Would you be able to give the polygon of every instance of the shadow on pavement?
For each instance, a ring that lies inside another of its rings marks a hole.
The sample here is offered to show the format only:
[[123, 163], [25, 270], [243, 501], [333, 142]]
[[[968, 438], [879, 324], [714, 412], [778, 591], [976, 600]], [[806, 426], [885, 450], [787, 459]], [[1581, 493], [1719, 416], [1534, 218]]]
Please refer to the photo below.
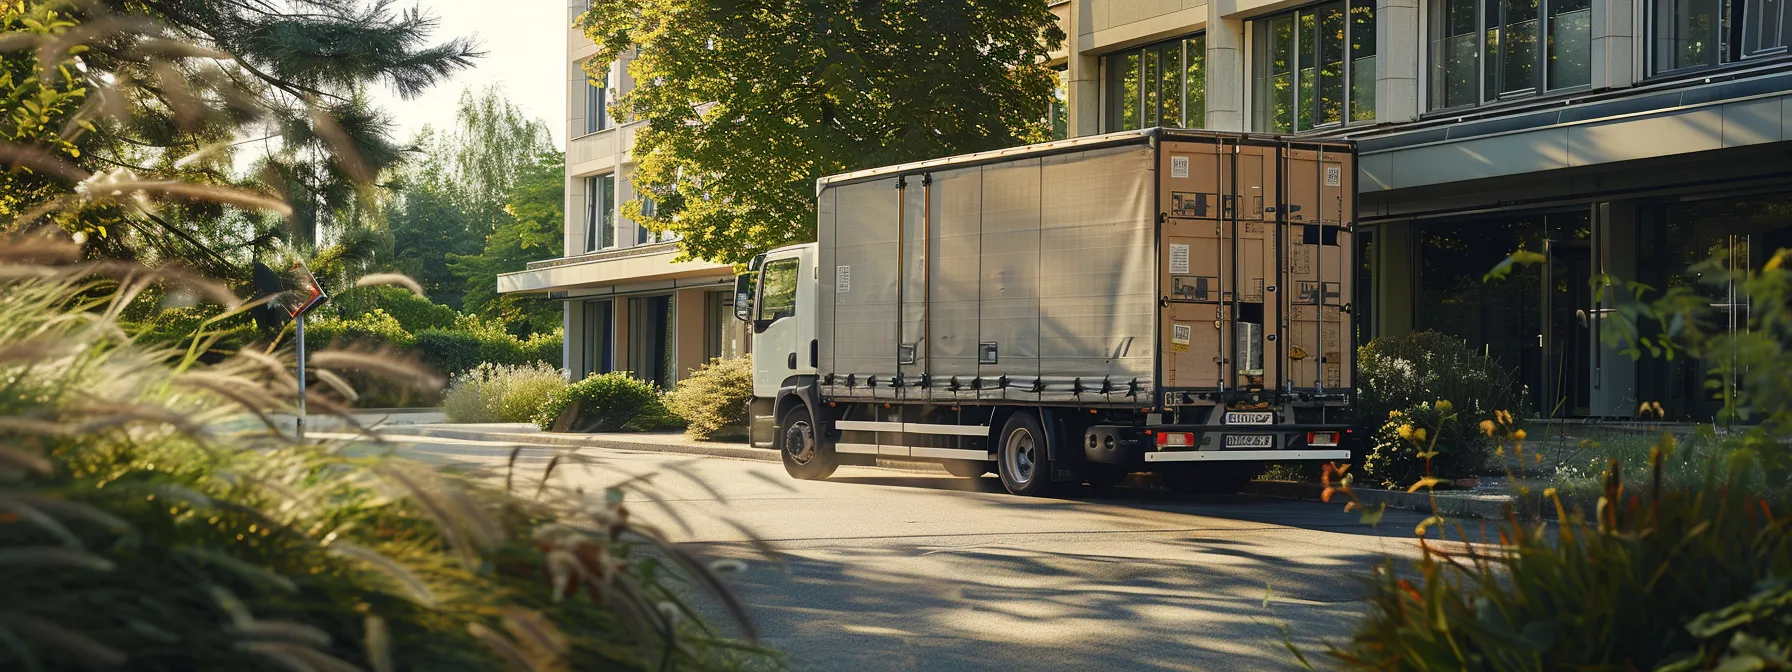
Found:
[[999, 545], [957, 548], [883, 546], [788, 550], [782, 568], [758, 558], [740, 544], [695, 544], [707, 555], [748, 559], [750, 570], [730, 580], [755, 613], [765, 641], [789, 654], [793, 670], [1269, 670], [1296, 669], [1274, 622], [1287, 621], [1295, 642], [1311, 658], [1322, 658], [1325, 641], [1342, 642], [1360, 611], [1361, 584], [1353, 577], [1381, 560], [1380, 554], [1363, 552], [1302, 559], [1245, 541], [1191, 540], [1184, 543], [1187, 559], [1155, 559]]
[[[1111, 508], [1116, 515], [1128, 509], [1194, 515], [1347, 534], [1412, 539], [1414, 527], [1430, 516], [1415, 511], [1387, 509], [1377, 525], [1363, 524], [1359, 513], [1345, 513], [1342, 498], [1332, 503], [1279, 499], [1239, 494], [1217, 495], [1188, 495], [1155, 488], [1123, 487], [1100, 493], [1086, 486], [1061, 483], [1051, 497], [1028, 500], [1038, 506], [1059, 506], [1092, 509]], [[1009, 497], [998, 478], [991, 476], [976, 478], [924, 475], [893, 475], [889, 476], [837, 476], [828, 480], [837, 483], [989, 494]], [[1462, 521], [1466, 539], [1472, 542], [1482, 542], [1479, 521]], [[1442, 528], [1446, 539], [1460, 541], [1464, 537], [1453, 527]]]

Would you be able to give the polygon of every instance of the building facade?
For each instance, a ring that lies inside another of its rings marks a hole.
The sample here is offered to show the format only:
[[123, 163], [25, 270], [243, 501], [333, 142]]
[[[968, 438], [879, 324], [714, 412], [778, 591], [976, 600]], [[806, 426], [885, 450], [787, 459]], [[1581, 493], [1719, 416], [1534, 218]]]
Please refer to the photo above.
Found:
[[622, 204], [645, 197], [633, 188], [633, 142], [638, 123], [614, 117], [608, 104], [633, 86], [625, 58], [596, 69], [605, 77], [588, 77], [585, 66], [597, 51], [594, 43], [572, 25], [589, 4], [584, 0], [570, 0], [568, 7], [566, 74], [566, 197], [562, 256], [529, 264], [525, 270], [498, 276], [499, 292], [539, 295], [562, 303], [565, 333], [564, 362], [572, 377], [623, 370], [667, 388], [710, 358], [744, 356], [748, 342], [744, 325], [732, 318], [732, 266], [698, 261], [677, 262], [679, 248], [673, 237], [656, 234], [621, 215]]
[[[1431, 329], [1463, 337], [1517, 377], [1532, 413], [1566, 417], [1631, 417], [1642, 401], [1660, 402], [1672, 418], [1711, 420], [1722, 389], [1705, 375], [1707, 361], [1636, 362], [1605, 342], [1612, 310], [1633, 299], [1628, 285], [1697, 287], [1711, 297], [1720, 328], [1745, 328], [1751, 297], [1687, 269], [1713, 256], [1736, 268], [1758, 268], [1778, 249], [1792, 246], [1792, 10], [1775, 0], [1072, 0], [1052, 4], [1069, 39], [1053, 60], [1061, 75], [1051, 123], [1064, 137], [1161, 126], [1343, 137], [1358, 140], [1360, 203], [1359, 339]], [[569, 207], [568, 256], [548, 263], [614, 268], [618, 286], [636, 281], [624, 275], [627, 257], [578, 260], [573, 207]], [[1502, 258], [1523, 248], [1546, 259], [1495, 281], [1483, 278]], [[564, 291], [554, 277], [518, 276], [511, 291]], [[577, 177], [605, 169], [569, 159], [569, 195], [578, 192]], [[613, 163], [626, 181], [626, 143], [617, 138]], [[1617, 289], [1594, 293], [1590, 282], [1601, 275], [1615, 279]], [[568, 344], [580, 313], [568, 299]], [[568, 116], [577, 125], [585, 109], [575, 102]], [[691, 264], [692, 275], [718, 271]]]

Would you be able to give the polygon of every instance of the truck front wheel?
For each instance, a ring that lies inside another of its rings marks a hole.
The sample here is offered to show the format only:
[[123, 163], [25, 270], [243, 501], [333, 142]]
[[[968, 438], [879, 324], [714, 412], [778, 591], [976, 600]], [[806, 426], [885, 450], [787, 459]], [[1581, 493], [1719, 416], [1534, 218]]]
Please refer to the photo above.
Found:
[[1015, 412], [1009, 418], [1002, 431], [998, 445], [997, 471], [1006, 489], [1012, 494], [1026, 496], [1037, 496], [1045, 494], [1051, 486], [1051, 464], [1047, 454], [1046, 435], [1039, 421], [1030, 412]]
[[836, 468], [831, 451], [819, 440], [808, 409], [804, 406], [799, 405], [787, 410], [781, 423], [778, 442], [783, 464], [792, 477], [803, 480], [822, 480], [832, 475]]

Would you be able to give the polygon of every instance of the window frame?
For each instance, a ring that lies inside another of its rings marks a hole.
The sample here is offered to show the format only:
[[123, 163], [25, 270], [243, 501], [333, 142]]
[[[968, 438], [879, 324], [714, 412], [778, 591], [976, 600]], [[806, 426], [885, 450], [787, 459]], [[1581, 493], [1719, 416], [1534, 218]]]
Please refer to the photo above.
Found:
[[614, 125], [608, 110], [609, 97], [608, 93], [611, 88], [611, 67], [606, 67], [602, 85], [594, 84], [593, 79], [587, 71], [585, 78], [585, 123], [584, 136], [611, 129]]
[[[591, 253], [617, 247], [618, 243], [615, 230], [615, 174], [611, 173], [597, 174], [584, 177], [585, 229], [585, 253]], [[608, 198], [600, 198], [601, 187], [607, 185], [609, 189]]]
[[[766, 261], [760, 269], [754, 313], [756, 321], [769, 324], [781, 319], [796, 316], [800, 278], [800, 268], [801, 258], [789, 257]], [[769, 274], [772, 269], [779, 266], [790, 266], [789, 302], [786, 309], [781, 311], [770, 306], [768, 300], [772, 288], [769, 282]], [[768, 315], [768, 309], [773, 311]]]
[[[1498, 42], [1506, 41], [1514, 23], [1505, 21], [1508, 0], [1458, 0], [1473, 3], [1474, 28], [1462, 36], [1472, 36], [1475, 48], [1472, 67], [1474, 81], [1472, 101], [1452, 105], [1438, 100], [1443, 79], [1441, 75], [1446, 60], [1442, 58], [1440, 34], [1448, 15], [1443, 4], [1453, 0], [1426, 0], [1423, 48], [1425, 60], [1424, 86], [1425, 114], [1456, 112], [1501, 104], [1509, 101], [1535, 99], [1585, 92], [1592, 89], [1593, 71], [1593, 38], [1592, 3], [1588, 0], [1536, 0], [1535, 15], [1530, 20], [1534, 25], [1531, 81], [1527, 88], [1507, 90], [1503, 83], [1498, 83], [1506, 74], [1505, 60], [1498, 44], [1490, 45], [1489, 5], [1496, 7], [1500, 22]], [[1555, 86], [1550, 59], [1553, 43], [1550, 29], [1561, 17], [1586, 11], [1585, 56], [1585, 82], [1565, 86]], [[1553, 5], [1586, 2], [1586, 8], [1552, 14]]]
[[1670, 68], [1665, 66], [1660, 41], [1662, 32], [1663, 8], [1672, 0], [1651, 0], [1644, 5], [1645, 60], [1647, 71], [1646, 80], [1669, 80], [1685, 76], [1758, 66], [1762, 63], [1792, 58], [1792, 8], [1787, 7], [1787, 0], [1779, 0], [1779, 45], [1750, 49], [1749, 35], [1753, 34], [1758, 39], [1763, 23], [1755, 18], [1755, 9], [1762, 4], [1761, 0], [1713, 0], [1717, 6], [1712, 28], [1705, 36], [1716, 39], [1712, 55], [1703, 63]]
[[[1187, 128], [1196, 129], [1205, 127], [1205, 112], [1207, 68], [1206, 59], [1206, 30], [1200, 30], [1170, 38], [1101, 55], [1099, 67], [1102, 73], [1102, 132], [1116, 132], [1155, 127]], [[1161, 116], [1165, 106], [1161, 98], [1163, 77], [1161, 53], [1170, 47], [1177, 48], [1178, 93], [1176, 105], [1179, 119], [1176, 124], [1165, 124]], [[1137, 106], [1133, 111], [1136, 123], [1124, 123], [1122, 113], [1125, 107], [1120, 95], [1122, 62], [1136, 57], [1132, 70], [1138, 84]], [[1198, 40], [1200, 45], [1199, 86], [1201, 104], [1199, 110], [1190, 105], [1191, 81], [1189, 74], [1191, 64], [1190, 45]], [[1145, 110], [1148, 96], [1156, 109], [1148, 114]], [[1197, 123], [1190, 123], [1192, 115]]]
[[[1357, 77], [1358, 63], [1371, 58], [1370, 72], [1376, 73], [1379, 66], [1379, 21], [1373, 0], [1326, 0], [1289, 8], [1252, 19], [1248, 31], [1251, 55], [1248, 93], [1251, 105], [1251, 126], [1260, 133], [1300, 133], [1329, 130], [1355, 125], [1376, 123], [1375, 76], [1364, 89]], [[1274, 129], [1274, 108], [1270, 83], [1279, 74], [1267, 71], [1272, 62], [1273, 34], [1277, 22], [1283, 20], [1289, 23], [1286, 75], [1289, 79], [1292, 99], [1287, 130]], [[1338, 80], [1334, 88], [1321, 73], [1327, 66], [1325, 60], [1327, 44], [1317, 38], [1326, 26], [1320, 12], [1331, 7], [1339, 7], [1342, 33], [1336, 45], [1339, 51]], [[1337, 121], [1316, 121], [1326, 100], [1325, 90], [1335, 90], [1339, 96]], [[1366, 8], [1368, 16], [1366, 36], [1359, 35], [1357, 10]], [[1302, 83], [1302, 70], [1311, 70], [1316, 81], [1310, 86]], [[1302, 59], [1310, 54], [1312, 59], [1311, 69], [1302, 65]], [[1359, 92], [1367, 94], [1367, 105], [1360, 105]], [[1311, 27], [1302, 27], [1303, 17], [1311, 17]], [[1308, 50], [1302, 34], [1315, 42]], [[1360, 46], [1369, 50], [1366, 55], [1356, 53]], [[1312, 102], [1304, 101], [1303, 93], [1311, 94]]]

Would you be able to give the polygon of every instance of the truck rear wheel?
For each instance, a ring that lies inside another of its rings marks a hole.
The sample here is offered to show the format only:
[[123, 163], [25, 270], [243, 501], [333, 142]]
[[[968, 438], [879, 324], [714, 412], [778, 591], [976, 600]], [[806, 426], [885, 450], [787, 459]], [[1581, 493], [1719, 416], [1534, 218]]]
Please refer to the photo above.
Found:
[[837, 467], [831, 451], [818, 439], [809, 410], [800, 405], [787, 410], [780, 425], [778, 444], [784, 466], [792, 477], [803, 480], [822, 480], [832, 475]]
[[1046, 434], [1040, 422], [1029, 412], [1015, 412], [1010, 416], [1001, 433], [998, 445], [997, 471], [1006, 489], [1012, 494], [1026, 496], [1039, 496], [1045, 494], [1051, 486], [1051, 464], [1047, 455]]
[[949, 460], [942, 463], [947, 472], [955, 477], [978, 478], [992, 471], [993, 464], [985, 461], [963, 460]]
[[1157, 472], [1165, 487], [1176, 492], [1195, 494], [1226, 494], [1238, 492], [1262, 471], [1262, 464], [1254, 462], [1210, 462], [1166, 465]]

